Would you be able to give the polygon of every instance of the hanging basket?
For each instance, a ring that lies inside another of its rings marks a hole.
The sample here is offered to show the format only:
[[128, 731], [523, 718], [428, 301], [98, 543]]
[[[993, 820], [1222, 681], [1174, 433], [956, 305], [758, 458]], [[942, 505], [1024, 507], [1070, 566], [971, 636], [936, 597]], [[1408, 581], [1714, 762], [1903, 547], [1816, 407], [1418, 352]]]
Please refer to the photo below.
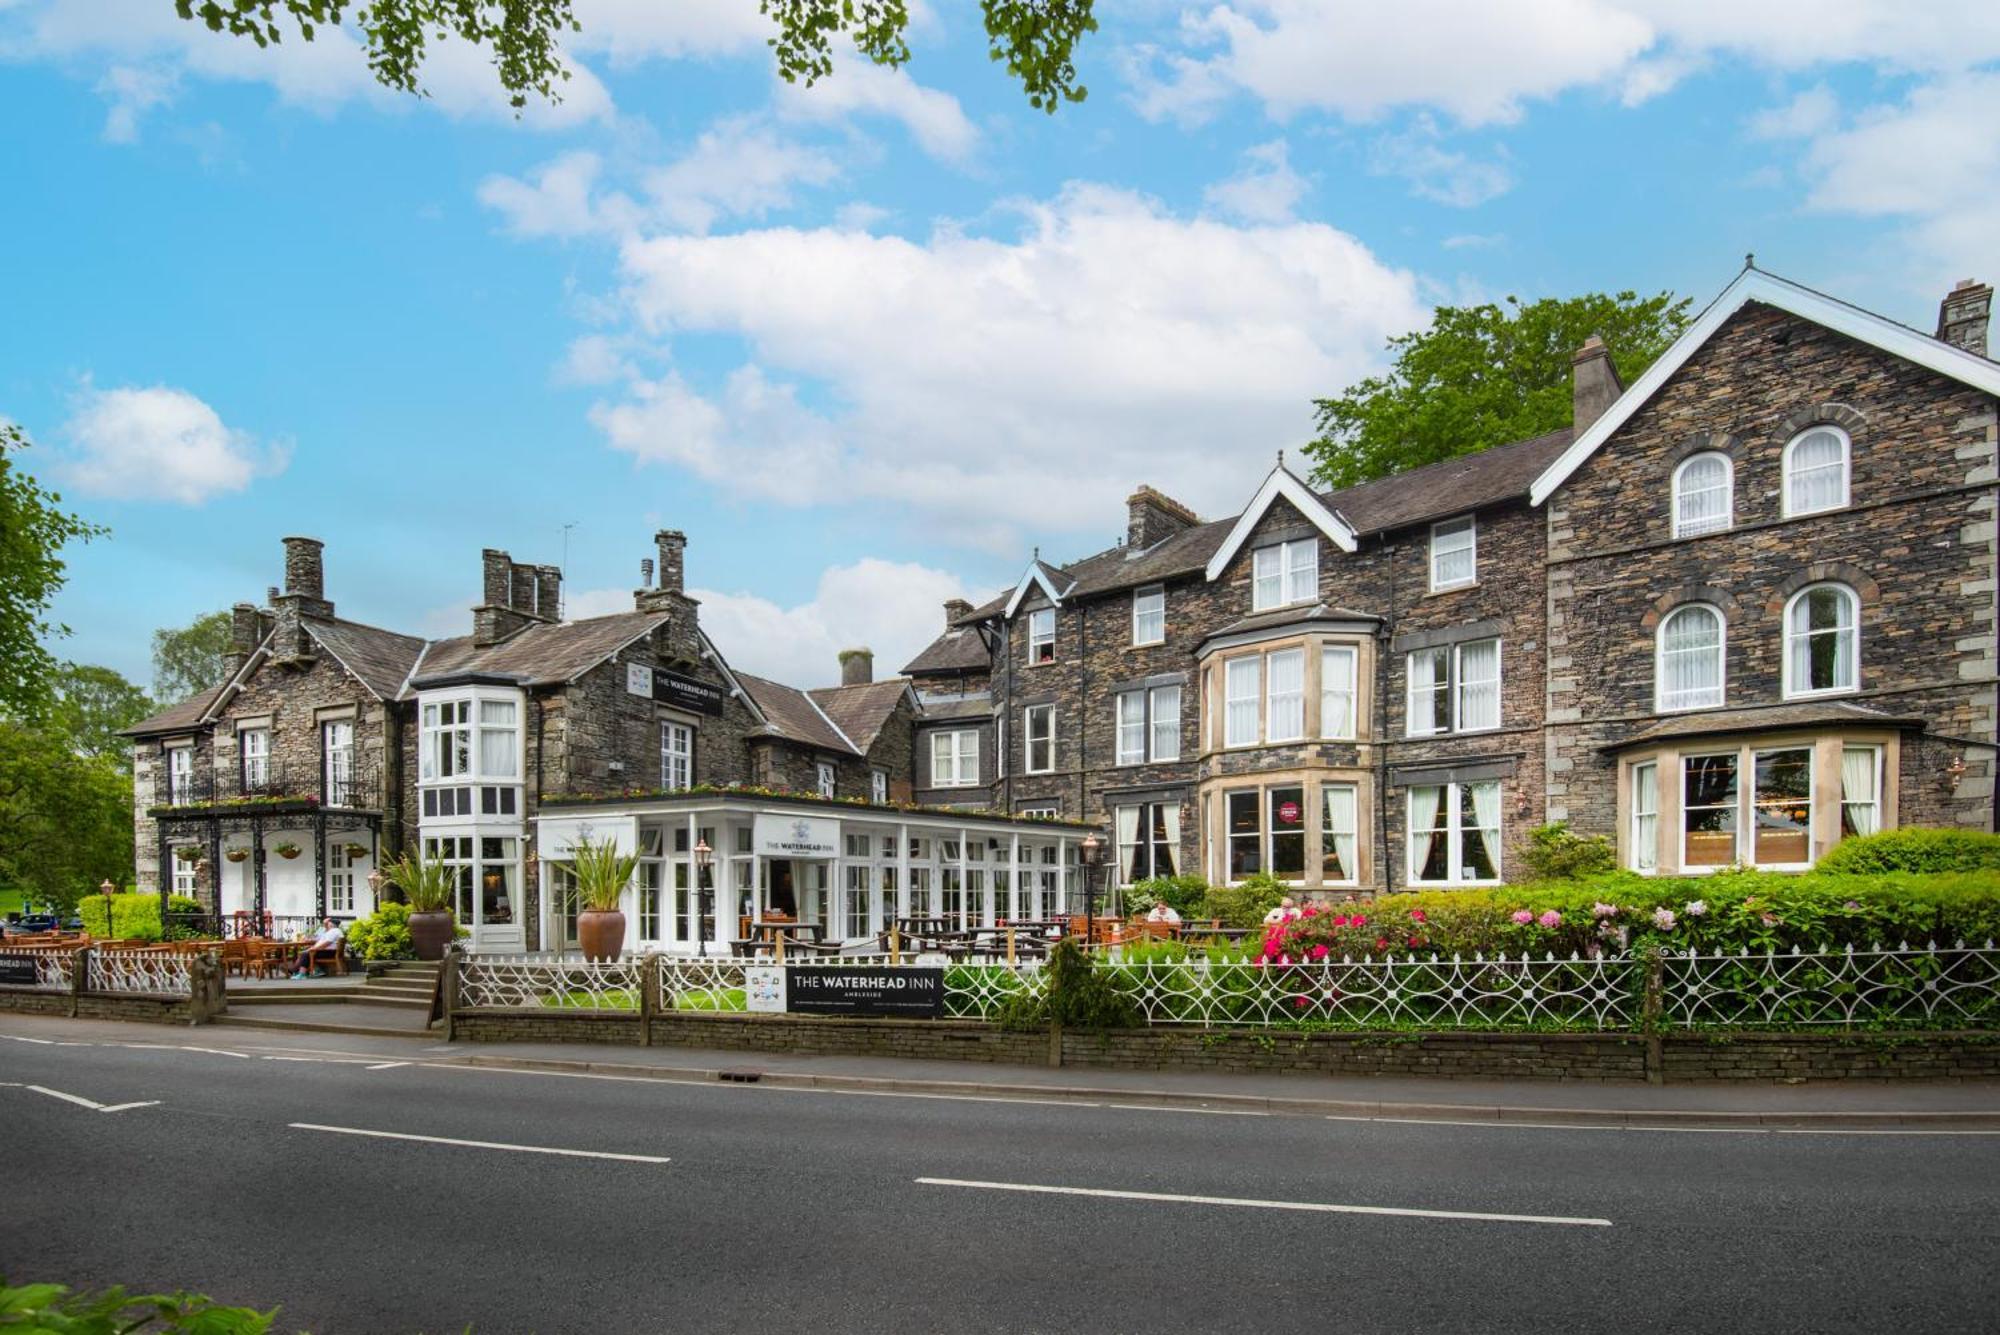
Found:
[[197, 846], [190, 845], [178, 847], [175, 851], [175, 856], [177, 860], [185, 864], [197, 863], [203, 858], [202, 850]]
[[345, 851], [350, 860], [357, 859], [367, 856], [369, 852], [368, 846], [356, 843], [347, 844]]
[[250, 850], [243, 848], [232, 848], [225, 851], [224, 857], [232, 863], [240, 863], [248, 859]]
[[302, 851], [298, 845], [291, 843], [283, 843], [276, 846], [274, 850], [280, 857], [289, 860], [297, 858]]

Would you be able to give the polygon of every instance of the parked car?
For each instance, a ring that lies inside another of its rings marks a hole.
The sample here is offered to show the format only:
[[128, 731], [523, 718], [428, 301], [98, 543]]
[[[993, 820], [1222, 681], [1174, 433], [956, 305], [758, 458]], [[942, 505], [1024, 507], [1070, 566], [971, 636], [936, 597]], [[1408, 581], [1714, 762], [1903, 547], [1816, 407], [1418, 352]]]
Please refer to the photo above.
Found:
[[55, 914], [41, 913], [29, 913], [21, 915], [18, 921], [8, 924], [7, 931], [9, 935], [28, 935], [58, 931], [59, 921]]

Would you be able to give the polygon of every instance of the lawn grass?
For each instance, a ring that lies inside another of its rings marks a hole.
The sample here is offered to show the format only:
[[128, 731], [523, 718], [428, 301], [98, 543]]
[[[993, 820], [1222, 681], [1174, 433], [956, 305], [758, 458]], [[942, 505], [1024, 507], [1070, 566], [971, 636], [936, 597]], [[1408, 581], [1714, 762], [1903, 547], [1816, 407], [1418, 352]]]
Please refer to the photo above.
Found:
[[575, 989], [545, 996], [541, 1003], [544, 1007], [613, 1010], [636, 1010], [639, 1004], [637, 990], [628, 988], [594, 992], [589, 989]]
[[701, 989], [680, 993], [674, 1002], [673, 1009], [722, 1011], [733, 1011], [740, 1012], [746, 1010], [746, 991], [742, 988]]
[[0, 916], [10, 913], [24, 912], [26, 895], [24, 891], [19, 889], [0, 888]]

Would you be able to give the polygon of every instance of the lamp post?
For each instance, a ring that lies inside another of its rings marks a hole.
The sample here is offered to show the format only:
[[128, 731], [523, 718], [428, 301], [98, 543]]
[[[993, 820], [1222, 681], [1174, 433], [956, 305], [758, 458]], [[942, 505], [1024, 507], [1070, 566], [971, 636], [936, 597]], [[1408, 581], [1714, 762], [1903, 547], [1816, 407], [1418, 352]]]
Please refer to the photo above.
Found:
[[1082, 865], [1086, 913], [1086, 947], [1094, 943], [1094, 922], [1098, 872], [1103, 858], [1104, 845], [1094, 831], [1086, 835], [1081, 846]]
[[714, 854], [704, 837], [698, 837], [694, 850], [697, 873], [698, 907], [698, 956], [705, 959], [707, 938], [709, 933], [710, 902], [712, 897], [711, 876]]
[[99, 888], [106, 901], [105, 932], [106, 939], [115, 939], [115, 934], [113, 926], [113, 898], [116, 888], [108, 876], [102, 883]]

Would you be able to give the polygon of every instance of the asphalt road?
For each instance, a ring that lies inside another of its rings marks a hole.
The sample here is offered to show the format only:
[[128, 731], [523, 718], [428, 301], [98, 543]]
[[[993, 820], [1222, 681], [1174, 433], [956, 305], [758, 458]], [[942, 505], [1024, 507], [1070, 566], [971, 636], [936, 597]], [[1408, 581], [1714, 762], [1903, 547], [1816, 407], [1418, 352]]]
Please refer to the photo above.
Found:
[[0, 1268], [10, 1279], [197, 1289], [233, 1302], [283, 1306], [279, 1329], [336, 1332], [460, 1331], [877, 1330], [1804, 1331], [1992, 1331], [2000, 1292], [2000, 1134], [1794, 1134], [1432, 1125], [667, 1083], [313, 1057], [232, 1056], [228, 1033], [148, 1031], [123, 1044], [63, 1045], [0, 1035]]

